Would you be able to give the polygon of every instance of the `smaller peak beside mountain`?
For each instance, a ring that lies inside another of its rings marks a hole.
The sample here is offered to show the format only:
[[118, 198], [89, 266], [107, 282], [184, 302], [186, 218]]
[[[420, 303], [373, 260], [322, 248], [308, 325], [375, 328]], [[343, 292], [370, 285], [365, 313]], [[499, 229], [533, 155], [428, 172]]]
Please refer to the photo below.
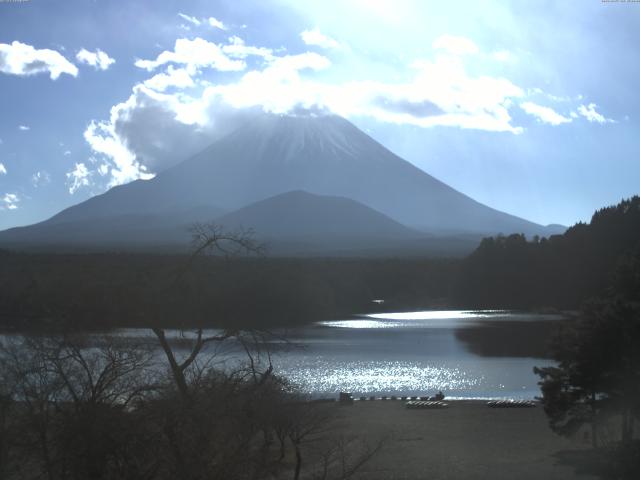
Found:
[[229, 229], [242, 227], [253, 229], [258, 237], [288, 239], [312, 239], [322, 242], [332, 238], [389, 239], [415, 238], [426, 235], [409, 228], [381, 213], [354, 200], [344, 197], [313, 194], [302, 190], [294, 190], [259, 201], [218, 218], [216, 222]]

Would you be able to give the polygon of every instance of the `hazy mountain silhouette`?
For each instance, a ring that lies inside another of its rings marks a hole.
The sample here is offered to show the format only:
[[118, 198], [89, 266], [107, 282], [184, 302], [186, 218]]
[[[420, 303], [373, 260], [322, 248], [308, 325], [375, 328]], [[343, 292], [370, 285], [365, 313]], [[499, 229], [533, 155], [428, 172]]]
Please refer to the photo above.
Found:
[[[88, 240], [100, 233], [84, 231], [100, 223], [109, 234], [111, 223], [122, 224], [123, 215], [150, 216], [170, 230], [182, 225], [184, 217], [169, 212], [187, 212], [203, 206], [219, 211], [233, 211], [262, 200], [288, 192], [302, 190], [314, 194], [354, 200], [408, 227], [437, 235], [467, 234], [478, 235], [515, 232], [545, 235], [565, 230], [561, 227], [545, 227], [485, 206], [444, 184], [391, 152], [343, 118], [336, 116], [281, 116], [264, 114], [254, 118], [198, 154], [146, 181], [141, 180], [117, 187], [61, 212], [50, 219], [35, 226], [0, 232], [0, 242], [13, 241], [35, 242], [52, 241], [54, 233], [58, 242]], [[265, 230], [272, 221], [271, 233], [276, 234], [276, 226], [284, 233], [289, 226], [273, 219], [259, 223]], [[356, 224], [364, 231], [375, 232], [376, 221], [368, 228], [363, 220]], [[281, 197], [277, 202], [297, 201], [294, 195]], [[118, 240], [126, 242], [127, 232], [121, 231]], [[156, 235], [156, 242], [169, 240]], [[212, 220], [210, 214], [197, 220]], [[260, 215], [253, 215], [253, 223], [258, 222]], [[373, 222], [375, 215], [365, 215]], [[230, 215], [229, 221], [239, 218]]]
[[[229, 231], [254, 229], [256, 239], [267, 244], [270, 251], [277, 254], [334, 253], [361, 248], [378, 251], [382, 249], [394, 249], [403, 244], [414, 249], [420, 249], [420, 242], [430, 235], [411, 229], [368, 207], [348, 198], [316, 195], [301, 191], [293, 191], [265, 199], [224, 215], [217, 209], [201, 207], [189, 210], [168, 212], [164, 215], [138, 213], [68, 221], [44, 222], [36, 225], [8, 230], [1, 234], [4, 241], [15, 245], [26, 236], [42, 238], [48, 245], [59, 247], [66, 245], [108, 247], [137, 247], [141, 248], [186, 246], [190, 239], [189, 227], [195, 222], [205, 219], [224, 226]], [[475, 239], [466, 246], [470, 252], [479, 239]]]
[[343, 197], [321, 196], [302, 191], [292, 191], [263, 200], [217, 218], [216, 222], [228, 228], [249, 227], [254, 229], [260, 236], [276, 238], [301, 238], [312, 237], [322, 239], [323, 236], [334, 237], [375, 237], [383, 239], [424, 238], [424, 233], [410, 229], [386, 216], [356, 201]]
[[269, 251], [278, 254], [328, 253], [351, 252], [355, 249], [377, 250], [398, 248], [402, 245], [416, 247], [428, 234], [408, 228], [383, 214], [349, 198], [317, 195], [302, 191], [292, 191], [257, 202], [220, 217], [214, 221], [230, 230], [252, 228], [256, 233], [257, 239], [266, 242]]

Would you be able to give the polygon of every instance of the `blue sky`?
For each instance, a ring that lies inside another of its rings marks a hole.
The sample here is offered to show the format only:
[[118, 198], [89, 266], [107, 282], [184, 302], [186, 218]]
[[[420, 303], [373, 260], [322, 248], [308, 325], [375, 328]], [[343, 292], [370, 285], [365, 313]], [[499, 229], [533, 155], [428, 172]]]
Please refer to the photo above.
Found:
[[193, 154], [242, 121], [244, 113], [256, 109], [281, 113], [302, 109], [329, 111], [345, 116], [391, 150], [455, 188], [488, 205], [543, 224], [587, 221], [594, 210], [640, 192], [640, 3], [593, 0], [452, 2], [407, 0], [135, 1], [32, 0], [0, 3], [0, 229], [42, 221], [62, 209], [134, 178], [147, 178]]

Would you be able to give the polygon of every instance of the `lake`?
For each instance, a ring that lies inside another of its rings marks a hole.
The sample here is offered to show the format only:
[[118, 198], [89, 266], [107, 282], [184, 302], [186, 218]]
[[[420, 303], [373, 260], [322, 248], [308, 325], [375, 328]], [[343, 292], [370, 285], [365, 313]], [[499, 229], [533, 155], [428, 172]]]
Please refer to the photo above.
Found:
[[[545, 343], [564, 316], [492, 310], [472, 311], [454, 311], [448, 310], [360, 315], [349, 319], [321, 322], [286, 332], [287, 344], [279, 340], [270, 341], [274, 371], [290, 380], [304, 393], [314, 397], [335, 397], [340, 390], [350, 392], [355, 396], [416, 396], [433, 395], [440, 389], [449, 398], [474, 399], [494, 399], [499, 398], [532, 399], [540, 394], [533, 368], [553, 365], [552, 361], [545, 357]], [[246, 359], [238, 344], [225, 344], [221, 347], [213, 344], [201, 353], [203, 361], [216, 355], [215, 361], [222, 365], [234, 366], [239, 358]], [[110, 333], [120, 338], [157, 345], [155, 337], [149, 329], [120, 329]], [[173, 342], [176, 353], [187, 353], [184, 348], [194, 333], [169, 330], [166, 335]], [[157, 368], [166, 368], [166, 360], [159, 347], [156, 354]]]
[[525, 347], [510, 353], [508, 347], [542, 342], [530, 332], [545, 332], [544, 338], [563, 317], [556, 315], [529, 314], [504, 311], [434, 311], [374, 314], [346, 320], [321, 322], [311, 327], [289, 332], [290, 339], [299, 346], [275, 355], [273, 360], [275, 369], [299, 386], [303, 392], [316, 396], [332, 395], [340, 391], [351, 392], [354, 396], [369, 395], [433, 395], [440, 389], [449, 398], [481, 399], [498, 398], [531, 399], [541, 394], [532, 367], [553, 365], [551, 360], [528, 354]]

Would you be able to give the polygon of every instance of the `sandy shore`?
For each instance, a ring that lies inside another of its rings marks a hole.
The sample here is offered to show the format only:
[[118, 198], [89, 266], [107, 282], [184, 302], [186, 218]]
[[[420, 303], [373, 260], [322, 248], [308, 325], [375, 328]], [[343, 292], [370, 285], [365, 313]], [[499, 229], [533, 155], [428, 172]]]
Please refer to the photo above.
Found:
[[357, 435], [368, 439], [373, 443], [379, 438], [385, 438], [384, 447], [359, 472], [355, 478], [364, 479], [540, 479], [546, 480], [579, 478], [586, 479], [595, 477], [577, 474], [570, 460], [585, 453], [589, 446], [583, 441], [571, 440], [555, 435], [548, 427], [546, 417], [541, 407], [522, 409], [489, 409], [483, 401], [449, 401], [447, 410], [410, 410], [400, 401], [365, 401], [349, 406], [336, 405], [338, 430], [345, 435]]

